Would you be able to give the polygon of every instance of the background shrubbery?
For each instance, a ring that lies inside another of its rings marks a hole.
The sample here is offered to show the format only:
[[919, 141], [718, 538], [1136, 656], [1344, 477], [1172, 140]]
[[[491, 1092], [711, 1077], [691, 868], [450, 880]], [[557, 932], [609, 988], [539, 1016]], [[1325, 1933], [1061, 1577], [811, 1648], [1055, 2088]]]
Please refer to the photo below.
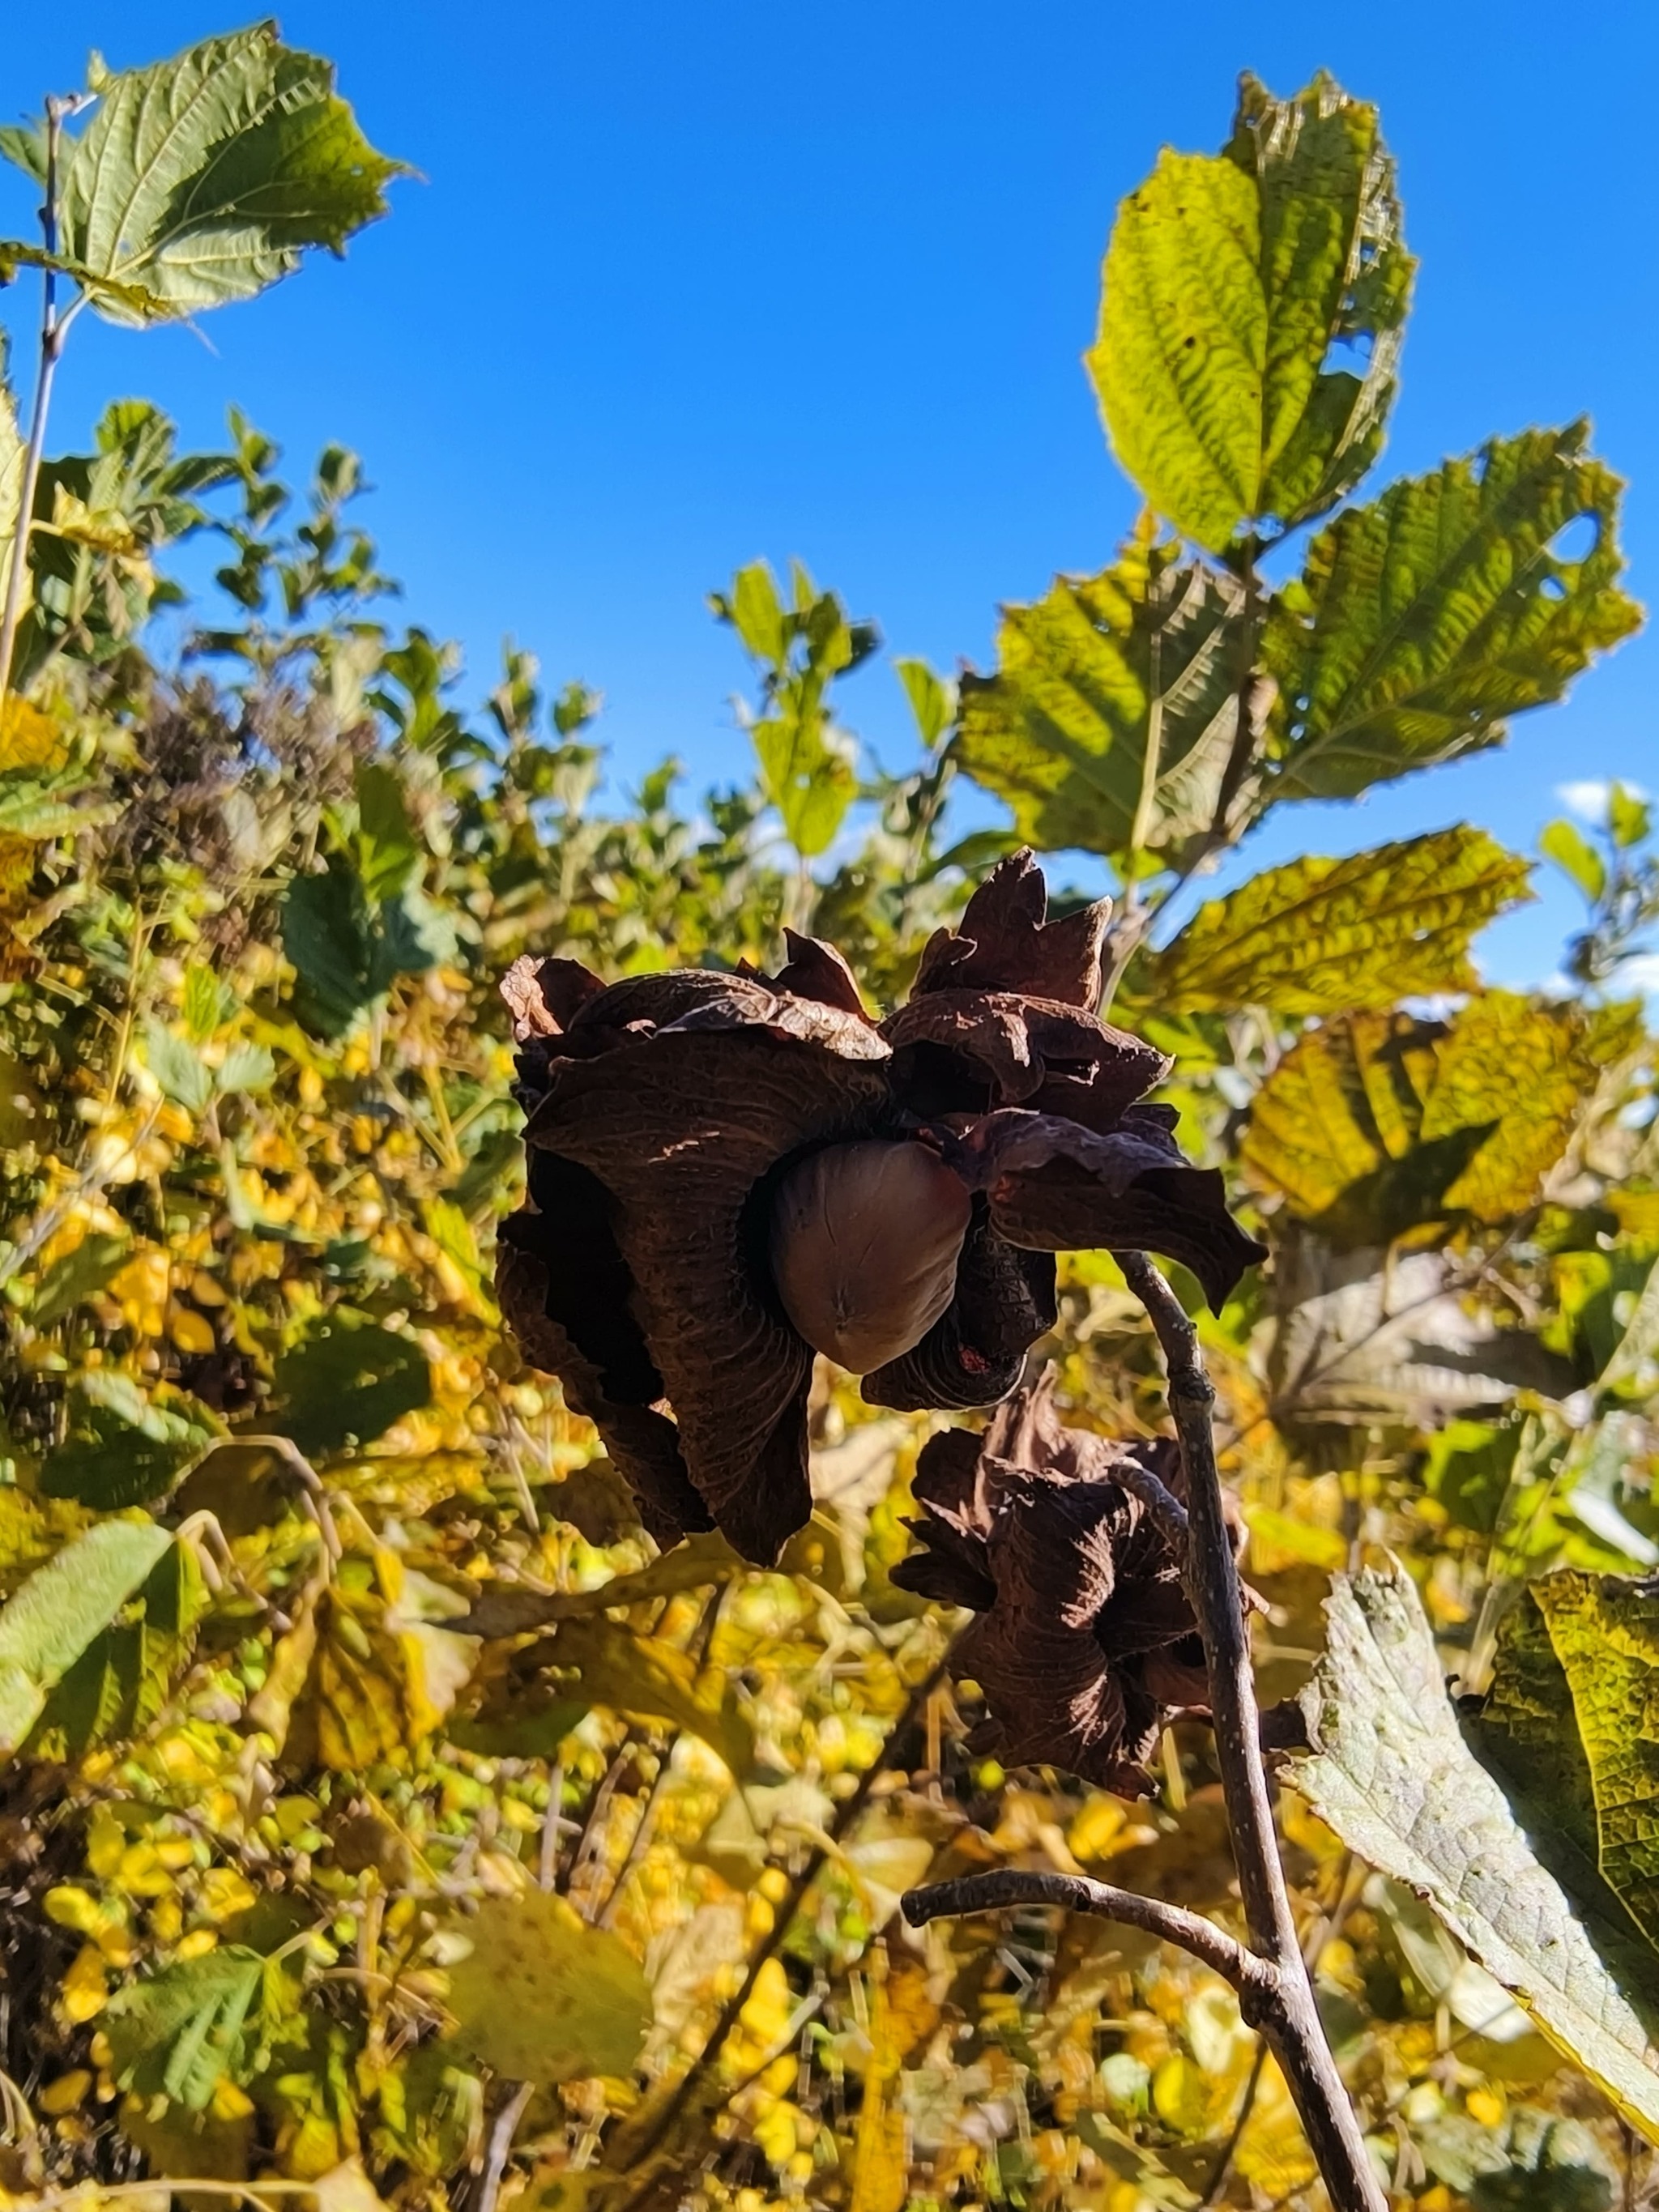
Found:
[[[1290, 1692], [1322, 1642], [1331, 1573], [1386, 1543], [1404, 1558], [1450, 1664], [1483, 1687], [1499, 1648], [1571, 1693], [1544, 1714], [1574, 1832], [1638, 1925], [1655, 1927], [1649, 1850], [1612, 1849], [1607, 1808], [1659, 1797], [1649, 1728], [1659, 1610], [1639, 1584], [1570, 1587], [1614, 1611], [1592, 1680], [1559, 1607], [1516, 1595], [1552, 1569], [1625, 1577], [1659, 1560], [1650, 1492], [1659, 1294], [1652, 1039], [1620, 972], [1659, 902], [1645, 805], [1616, 788], [1592, 839], [1564, 822], [1542, 843], [1589, 909], [1566, 994], [1486, 988], [1472, 935], [1525, 895], [1529, 864], [1470, 828], [1261, 875], [1171, 936], [1164, 902], [1269, 811], [1495, 744], [1638, 620], [1618, 584], [1617, 486], [1575, 427], [1497, 439], [1480, 453], [1353, 504], [1376, 456], [1413, 269], [1374, 113], [1316, 84], [1297, 103], [1247, 86], [1226, 154], [1165, 156], [1119, 219], [1094, 363], [1114, 441], [1152, 514], [1103, 574], [1007, 610], [995, 672], [951, 682], [896, 663], [915, 713], [916, 765], [870, 781], [834, 718], [839, 677], [881, 649], [801, 570], [741, 572], [713, 605], [749, 659], [754, 762], [732, 787], [690, 798], [671, 766], [606, 796], [590, 692], [549, 695], [526, 654], [467, 708], [452, 653], [389, 616], [354, 456], [337, 448], [292, 489], [275, 445], [234, 415], [222, 453], [178, 453], [159, 410], [118, 402], [90, 454], [43, 459], [0, 714], [0, 2181], [12, 2199], [147, 2175], [319, 2181], [325, 2206], [1311, 2203], [1312, 2169], [1231, 1996], [1191, 1962], [1125, 1932], [1037, 1915], [901, 1932], [897, 1893], [933, 1874], [1003, 1862], [1097, 1871], [1226, 1917], [1231, 1868], [1204, 1730], [1170, 1734], [1157, 1800], [1133, 1807], [1045, 1771], [1005, 1775], [964, 1744], [972, 1691], [912, 1701], [950, 1623], [890, 1582], [924, 1419], [876, 1415], [826, 1373], [815, 1401], [821, 1510], [775, 1573], [744, 1570], [715, 1539], [659, 1556], [558, 1390], [501, 1334], [490, 1256], [520, 1176], [498, 980], [524, 951], [574, 955], [606, 973], [769, 959], [783, 924], [833, 937], [873, 1000], [902, 990], [927, 936], [1020, 840], [1104, 856], [1122, 887], [1113, 1015], [1172, 1054], [1188, 1151], [1226, 1169], [1273, 1262], [1204, 1333], [1223, 1395], [1226, 1460], [1271, 1607], [1260, 1642], [1264, 1698]], [[1329, 2023], [1367, 2127], [1403, 2202], [1579, 2207], [1637, 2203], [1659, 2109], [1650, 2051], [1611, 2080], [1626, 2119], [1509, 2000], [1410, 1892], [1286, 1796], [1283, 1828]], [[374, 211], [387, 167], [316, 65], [255, 33], [118, 79], [64, 120], [62, 301], [129, 321], [249, 294]], [[1071, 1418], [1143, 1433], [1160, 1413], [1152, 1340], [1105, 1258], [1069, 1261], [1052, 1351]], [[72, 163], [92, 132], [195, 82], [227, 103], [157, 212], [128, 176], [119, 258]], [[150, 617], [178, 604], [168, 564], [185, 540], [223, 549], [175, 664], [153, 657]], [[274, 181], [233, 282], [201, 239], [248, 217], [238, 194]], [[0, 545], [15, 538], [24, 440], [0, 414]], [[958, 836], [954, 779], [1007, 803], [1003, 830]], [[511, 1634], [514, 1585], [558, 1594], [556, 1626]], [[304, 97], [251, 130], [235, 83]], [[1269, 544], [1308, 526], [1297, 580], [1270, 585]], [[14, 132], [5, 152], [44, 176], [46, 138]], [[342, 203], [317, 210], [317, 176], [346, 174]]]

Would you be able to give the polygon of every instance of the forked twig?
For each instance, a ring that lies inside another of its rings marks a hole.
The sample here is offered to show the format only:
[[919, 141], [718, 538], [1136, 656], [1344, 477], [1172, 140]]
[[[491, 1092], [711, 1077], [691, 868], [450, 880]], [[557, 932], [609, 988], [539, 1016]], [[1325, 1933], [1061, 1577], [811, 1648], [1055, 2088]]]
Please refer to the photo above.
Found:
[[1186, 1949], [1232, 1983], [1244, 2021], [1259, 2031], [1280, 2064], [1335, 2212], [1387, 2212], [1387, 2202], [1319, 2018], [1279, 1853], [1271, 1796], [1262, 1759], [1246, 1609], [1225, 1511], [1213, 1437], [1214, 1389], [1204, 1368], [1196, 1328], [1160, 1272], [1143, 1253], [1119, 1255], [1126, 1280], [1148, 1314], [1166, 1360], [1169, 1400], [1185, 1468], [1188, 1528], [1182, 1574], [1206, 1652], [1217, 1749], [1249, 1938], [1248, 1948], [1210, 1921], [1163, 1903], [1079, 1878], [1009, 1870], [913, 1892], [902, 1900], [905, 1917], [915, 1925], [950, 1912], [1029, 1902], [1092, 1913], [1147, 1930]]

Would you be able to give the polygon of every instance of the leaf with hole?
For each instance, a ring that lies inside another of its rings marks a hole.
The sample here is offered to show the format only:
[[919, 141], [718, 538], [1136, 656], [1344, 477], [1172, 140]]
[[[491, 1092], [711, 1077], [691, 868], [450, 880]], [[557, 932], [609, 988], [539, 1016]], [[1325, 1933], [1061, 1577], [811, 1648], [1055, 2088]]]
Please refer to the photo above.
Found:
[[1275, 798], [1351, 798], [1376, 784], [1501, 742], [1509, 716], [1559, 697], [1595, 656], [1636, 629], [1641, 612], [1617, 585], [1624, 563], [1616, 538], [1620, 480], [1586, 453], [1587, 425], [1562, 428], [1491, 441], [1477, 455], [1449, 461], [1433, 475], [1398, 482], [1372, 505], [1346, 510], [1313, 541], [1304, 574], [1275, 599], [1262, 635], [1262, 664], [1279, 688], [1270, 735], [1279, 761], [1268, 788]]

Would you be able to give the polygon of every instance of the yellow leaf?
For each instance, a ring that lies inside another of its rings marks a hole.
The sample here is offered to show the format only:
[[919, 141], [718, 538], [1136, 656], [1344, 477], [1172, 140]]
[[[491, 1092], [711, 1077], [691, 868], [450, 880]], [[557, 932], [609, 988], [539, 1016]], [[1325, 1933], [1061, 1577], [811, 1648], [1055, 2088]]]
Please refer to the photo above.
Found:
[[471, 1946], [465, 1957], [449, 1968], [449, 2008], [456, 2021], [453, 2040], [458, 2049], [508, 2079], [552, 2083], [596, 2075], [625, 2075], [637, 2058], [650, 2014], [650, 1996], [643, 1972], [617, 1936], [586, 1925], [563, 1899], [538, 1891], [526, 1891], [516, 1896], [487, 1899], [475, 1916], [454, 1929]]

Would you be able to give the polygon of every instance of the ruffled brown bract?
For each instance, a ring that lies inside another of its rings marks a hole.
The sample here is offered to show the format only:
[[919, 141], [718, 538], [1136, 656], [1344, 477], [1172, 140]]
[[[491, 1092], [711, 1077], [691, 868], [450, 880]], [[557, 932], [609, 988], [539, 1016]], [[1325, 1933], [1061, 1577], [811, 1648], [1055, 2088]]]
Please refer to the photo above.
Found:
[[988, 1709], [972, 1747], [1007, 1764], [1054, 1764], [1126, 1797], [1148, 1795], [1153, 1785], [1146, 1767], [1167, 1720], [1208, 1710], [1205, 1659], [1169, 1526], [1145, 1502], [1149, 1477], [1173, 1495], [1182, 1488], [1178, 1449], [1172, 1440], [1120, 1443], [1061, 1425], [1044, 1385], [1000, 1407], [983, 1437], [960, 1429], [941, 1432], [924, 1445], [912, 1489], [921, 1514], [909, 1523], [922, 1545], [893, 1571], [900, 1586], [979, 1614], [952, 1650], [951, 1670], [980, 1684]]
[[1186, 1263], [1217, 1305], [1261, 1250], [1229, 1218], [1219, 1175], [1191, 1168], [1175, 1145], [1168, 1111], [1137, 1103], [1168, 1070], [1163, 1054], [1097, 1020], [1105, 902], [1047, 922], [1044, 879], [1028, 853], [1004, 861], [970, 898], [959, 927], [929, 941], [908, 1003], [878, 1024], [835, 947], [789, 933], [787, 964], [774, 976], [690, 969], [631, 977], [611, 986], [573, 960], [519, 961], [501, 986], [514, 1018], [529, 1164], [527, 1203], [503, 1225], [498, 1277], [503, 1310], [529, 1361], [559, 1376], [571, 1407], [593, 1421], [659, 1543], [714, 1524], [746, 1558], [769, 1564], [810, 1515], [805, 1411], [814, 1353], [781, 1311], [768, 1260], [769, 1194], [787, 1167], [822, 1146], [875, 1137], [927, 1142], [974, 1194], [951, 1304], [918, 1345], [863, 1380], [867, 1401], [902, 1409], [989, 1407], [1018, 1386], [1030, 1347], [1054, 1322], [1054, 1251], [1075, 1248], [1152, 1249]]

